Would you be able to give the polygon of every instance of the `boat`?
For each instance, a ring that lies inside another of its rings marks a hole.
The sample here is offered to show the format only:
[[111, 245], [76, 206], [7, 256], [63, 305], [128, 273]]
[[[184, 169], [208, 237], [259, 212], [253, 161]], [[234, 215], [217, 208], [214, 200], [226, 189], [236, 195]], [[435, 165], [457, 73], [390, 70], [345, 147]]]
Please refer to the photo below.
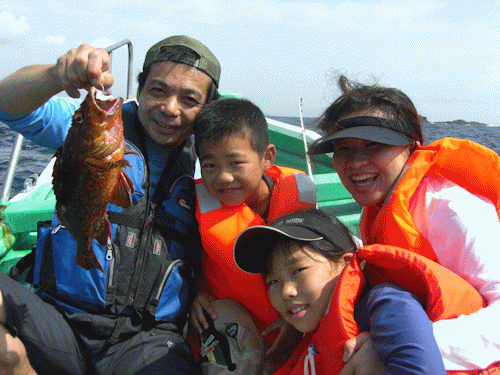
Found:
[[[31, 253], [36, 243], [37, 232], [37, 222], [49, 220], [53, 217], [56, 201], [52, 186], [52, 170], [55, 159], [51, 160], [38, 177], [35, 173], [24, 182], [24, 190], [9, 199], [9, 194], [22, 144], [22, 136], [17, 134], [13, 146], [0, 200], [0, 271], [6, 273], [24, 257]], [[343, 186], [332, 165], [330, 154], [312, 156], [307, 156], [307, 146], [321, 135], [312, 130], [305, 129], [302, 119], [302, 99], [299, 100], [301, 127], [266, 118], [269, 126], [270, 140], [277, 148], [276, 164], [299, 169], [307, 173], [315, 183], [317, 190], [318, 207], [334, 213], [340, 220], [346, 224], [353, 233], [359, 234], [359, 223], [361, 208]], [[132, 43], [127, 39], [106, 48], [112, 57], [112, 51], [123, 46], [127, 46], [129, 51], [128, 66], [127, 98], [130, 97], [132, 77]], [[242, 97], [237, 92], [221, 91], [222, 97]], [[19, 277], [20, 282], [25, 280], [25, 274]]]

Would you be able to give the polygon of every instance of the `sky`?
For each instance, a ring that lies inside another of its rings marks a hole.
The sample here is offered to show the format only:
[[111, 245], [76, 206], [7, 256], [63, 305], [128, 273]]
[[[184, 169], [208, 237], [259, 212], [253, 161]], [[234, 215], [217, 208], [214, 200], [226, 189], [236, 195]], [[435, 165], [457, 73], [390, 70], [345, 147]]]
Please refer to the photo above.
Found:
[[[200, 40], [219, 58], [222, 68], [219, 90], [236, 91], [259, 106], [266, 115], [299, 117], [299, 98], [302, 98], [304, 117], [318, 117], [340, 93], [336, 83], [339, 73], [362, 83], [395, 87], [403, 91], [413, 100], [419, 113], [434, 122], [462, 119], [500, 126], [500, 2], [424, 1], [289, 1], [181, 0], [150, 1], [86, 0], [72, 1], [10, 0], [0, 2], [0, 80], [25, 65], [55, 63], [58, 56], [83, 43], [103, 47], [129, 38], [133, 46], [133, 94], [136, 90], [136, 79], [148, 48], [159, 40], [172, 35], [186, 34]], [[127, 51], [124, 47], [113, 54], [114, 96], [125, 96]]]

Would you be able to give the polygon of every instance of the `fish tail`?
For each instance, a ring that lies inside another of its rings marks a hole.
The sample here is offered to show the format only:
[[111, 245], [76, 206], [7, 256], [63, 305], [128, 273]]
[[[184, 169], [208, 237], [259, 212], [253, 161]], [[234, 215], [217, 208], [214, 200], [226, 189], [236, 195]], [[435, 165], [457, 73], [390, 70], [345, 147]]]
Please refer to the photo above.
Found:
[[99, 270], [103, 273], [105, 272], [104, 271], [100, 263], [97, 258], [93, 252], [94, 251], [89, 251], [91, 252], [86, 252], [82, 253], [78, 252], [76, 258], [76, 264], [86, 270], [90, 270], [94, 268], [100, 269]]

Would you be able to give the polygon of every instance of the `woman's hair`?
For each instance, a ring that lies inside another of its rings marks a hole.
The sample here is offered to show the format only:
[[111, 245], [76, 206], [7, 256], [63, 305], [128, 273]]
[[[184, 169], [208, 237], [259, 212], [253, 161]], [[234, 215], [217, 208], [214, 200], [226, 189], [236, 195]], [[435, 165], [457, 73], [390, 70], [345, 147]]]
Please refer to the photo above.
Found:
[[338, 80], [338, 85], [342, 93], [327, 109], [318, 120], [317, 127], [326, 135], [331, 135], [336, 129], [336, 124], [338, 120], [353, 113], [365, 110], [377, 110], [386, 115], [388, 119], [395, 120], [398, 125], [399, 129], [394, 129], [406, 135], [411, 139], [419, 142], [423, 145], [423, 136], [420, 118], [413, 103], [407, 95], [398, 89], [394, 88], [383, 87], [376, 84], [372, 85], [365, 85], [358, 82], [351, 82], [345, 76], [341, 75]]
[[271, 245], [273, 249], [268, 257], [264, 274], [266, 274], [272, 271], [272, 259], [275, 254], [280, 254], [287, 258], [293, 251], [298, 249], [303, 250], [305, 247], [314, 253], [318, 253], [328, 259], [334, 262], [339, 262], [342, 256], [347, 253], [354, 253], [357, 247], [352, 234], [346, 226], [334, 215], [326, 211], [318, 209], [309, 209], [307, 211], [316, 215], [324, 217], [331, 222], [331, 225], [336, 226], [346, 237], [350, 239], [349, 244], [345, 249], [325, 239], [313, 241], [306, 241], [298, 240], [283, 236], [274, 236]]

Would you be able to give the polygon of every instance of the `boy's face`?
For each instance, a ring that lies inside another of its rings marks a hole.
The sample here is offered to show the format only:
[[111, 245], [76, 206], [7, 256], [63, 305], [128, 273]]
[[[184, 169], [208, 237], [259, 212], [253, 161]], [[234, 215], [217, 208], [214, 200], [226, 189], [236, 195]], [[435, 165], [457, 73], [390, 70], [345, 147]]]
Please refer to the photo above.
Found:
[[298, 244], [286, 255], [281, 251], [276, 251], [271, 255], [270, 270], [265, 277], [269, 290], [270, 299], [273, 306], [285, 320], [301, 332], [310, 332], [316, 329], [325, 313], [339, 276], [345, 266], [344, 259], [339, 263], [334, 262], [315, 252]]
[[269, 196], [269, 188], [262, 178], [262, 174], [273, 165], [276, 149], [270, 144], [262, 156], [251, 147], [250, 136], [247, 130], [243, 132], [229, 135], [214, 143], [205, 142], [200, 145], [199, 152], [201, 171], [203, 182], [210, 193], [227, 205], [232, 206], [245, 203], [254, 211], [259, 212], [259, 207]]

